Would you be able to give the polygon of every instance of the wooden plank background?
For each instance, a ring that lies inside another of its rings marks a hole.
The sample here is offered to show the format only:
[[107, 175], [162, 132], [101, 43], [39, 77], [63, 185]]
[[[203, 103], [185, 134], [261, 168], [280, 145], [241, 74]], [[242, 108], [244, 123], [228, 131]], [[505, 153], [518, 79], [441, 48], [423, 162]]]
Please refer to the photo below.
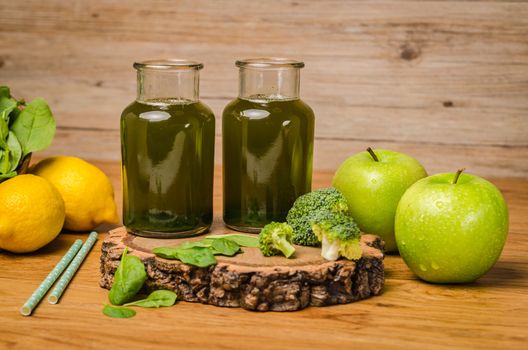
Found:
[[370, 146], [388, 148], [407, 152], [422, 161], [430, 173], [454, 170], [463, 166], [471, 172], [490, 177], [528, 177], [528, 3], [516, 1], [262, 1], [225, 0], [211, 1], [125, 1], [78, 0], [16, 1], [0, 0], [0, 84], [9, 84], [16, 95], [28, 99], [41, 95], [49, 101], [58, 121], [58, 133], [53, 145], [44, 154], [71, 154], [93, 159], [119, 160], [119, 118], [121, 110], [135, 98], [136, 84], [132, 61], [152, 58], [177, 57], [196, 59], [206, 63], [201, 78], [201, 97], [217, 114], [217, 139], [221, 138], [220, 117], [224, 105], [237, 94], [237, 72], [233, 62], [238, 58], [262, 56], [288, 56], [306, 61], [301, 80], [301, 96], [316, 112], [316, 135], [315, 168], [334, 169], [349, 155]]

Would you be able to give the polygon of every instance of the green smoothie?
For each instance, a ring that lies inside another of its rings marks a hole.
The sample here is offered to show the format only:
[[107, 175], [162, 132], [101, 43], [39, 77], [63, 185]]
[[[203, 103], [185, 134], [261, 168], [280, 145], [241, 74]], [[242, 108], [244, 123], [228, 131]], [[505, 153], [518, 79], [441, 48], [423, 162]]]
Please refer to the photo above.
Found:
[[212, 220], [212, 202], [214, 159], [215, 120], [212, 111], [201, 102], [178, 99], [154, 99], [130, 104], [123, 112], [121, 117], [122, 153], [123, 221], [129, 231], [136, 234], [150, 236], [164, 236], [164, 233], [178, 232], [190, 235], [206, 231], [210, 227]]
[[284, 222], [289, 210], [297, 197], [311, 190], [312, 162], [314, 127], [314, 114], [310, 107], [299, 99], [278, 100], [255, 97], [248, 99], [238, 98], [226, 106], [223, 115], [223, 135], [224, 221], [227, 226], [239, 230], [251, 232], [259, 232], [260, 228], [272, 221]]

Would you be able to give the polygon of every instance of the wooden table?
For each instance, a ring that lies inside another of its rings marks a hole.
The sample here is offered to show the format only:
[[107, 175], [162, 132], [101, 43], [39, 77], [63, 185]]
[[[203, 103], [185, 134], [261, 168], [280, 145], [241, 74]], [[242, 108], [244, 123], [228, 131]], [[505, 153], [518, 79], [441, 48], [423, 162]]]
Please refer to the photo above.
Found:
[[[36, 253], [25, 255], [0, 253], [0, 348], [14, 349], [103, 348], [113, 346], [121, 348], [179, 348], [268, 349], [312, 348], [347, 349], [383, 347], [424, 349], [445, 348], [487, 348], [518, 349], [527, 347], [528, 302], [528, 180], [510, 179], [497, 179], [493, 181], [503, 192], [510, 208], [511, 226], [506, 246], [500, 260], [490, 272], [475, 283], [464, 285], [433, 285], [417, 280], [399, 256], [386, 256], [386, 286], [380, 296], [352, 304], [320, 308], [311, 308], [291, 313], [262, 313], [181, 302], [169, 309], [139, 309], [136, 317], [129, 319], [111, 319], [101, 313], [103, 304], [107, 303], [108, 292], [99, 287], [99, 260], [102, 235], [57, 306], [42, 302], [31, 317], [21, 317], [18, 309], [76, 238], [86, 238], [84, 234], [62, 234], [52, 243]], [[119, 199], [119, 165], [112, 162], [97, 164], [112, 178]], [[315, 173], [314, 187], [328, 186], [332, 173]], [[220, 213], [221, 179], [217, 176], [215, 186], [216, 214]], [[218, 217], [214, 226], [215, 231], [224, 230]]]

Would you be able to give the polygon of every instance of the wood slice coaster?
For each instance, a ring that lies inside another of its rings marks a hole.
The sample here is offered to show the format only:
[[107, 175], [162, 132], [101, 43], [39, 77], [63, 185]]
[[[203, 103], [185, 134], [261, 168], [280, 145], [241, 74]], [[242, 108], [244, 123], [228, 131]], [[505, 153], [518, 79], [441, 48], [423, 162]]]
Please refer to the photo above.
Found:
[[299, 310], [309, 306], [321, 306], [348, 303], [379, 294], [384, 284], [383, 242], [379, 237], [372, 235], [362, 235], [361, 242], [363, 256], [357, 261], [342, 260], [334, 261], [326, 261], [320, 255], [320, 248], [297, 246], [294, 259], [282, 257], [264, 257], [258, 248], [243, 247], [243, 252], [233, 257], [217, 256], [218, 264], [207, 268], [201, 268], [185, 264], [179, 261], [160, 258], [151, 253], [151, 249], [162, 246], [175, 246], [187, 241], [202, 240], [204, 236], [185, 239], [159, 239], [138, 237], [127, 233], [126, 228], [122, 227], [111, 231], [102, 244], [101, 267], [102, 276], [100, 282], [101, 287], [110, 289], [113, 282], [113, 276], [118, 265], [124, 248], [128, 247], [129, 254], [137, 256], [145, 263], [148, 277], [145, 284], [148, 291], [159, 289], [176, 290], [179, 300], [209, 304], [226, 307], [241, 307], [245, 309], [259, 311], [290, 311]]

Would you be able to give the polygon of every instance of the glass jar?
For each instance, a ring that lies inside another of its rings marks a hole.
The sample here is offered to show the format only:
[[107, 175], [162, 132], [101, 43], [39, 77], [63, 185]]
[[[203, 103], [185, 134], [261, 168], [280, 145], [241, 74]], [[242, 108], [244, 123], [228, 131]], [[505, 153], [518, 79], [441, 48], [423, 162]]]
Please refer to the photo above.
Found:
[[204, 67], [201, 63], [183, 60], [154, 60], [134, 63], [134, 67], [137, 71], [138, 94], [137, 99], [124, 109], [121, 118], [122, 183], [123, 193], [123, 222], [129, 232], [137, 235], [151, 237], [185, 237], [199, 234], [207, 231], [212, 222], [215, 122], [214, 114], [208, 107], [199, 101], [199, 70]]
[[263, 226], [272, 221], [284, 221], [289, 210], [297, 197], [311, 190], [313, 144], [314, 134], [314, 115], [312, 109], [299, 98], [300, 69], [305, 66], [303, 62], [278, 58], [264, 58], [237, 61], [235, 65], [239, 67], [239, 97], [225, 107], [223, 114], [223, 176], [224, 222], [230, 228], [241, 231], [258, 233]]

